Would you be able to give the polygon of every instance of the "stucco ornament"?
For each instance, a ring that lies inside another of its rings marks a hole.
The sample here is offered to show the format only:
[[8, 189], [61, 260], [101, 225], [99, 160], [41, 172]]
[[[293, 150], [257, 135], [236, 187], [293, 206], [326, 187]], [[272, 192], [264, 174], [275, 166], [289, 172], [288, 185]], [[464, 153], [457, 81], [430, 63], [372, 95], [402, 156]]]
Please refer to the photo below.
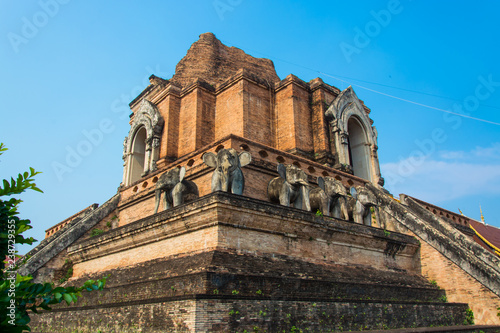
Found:
[[216, 155], [211, 152], [204, 153], [202, 157], [205, 164], [215, 169], [212, 177], [211, 188], [212, 192], [221, 191], [242, 195], [244, 190], [244, 177], [241, 168], [251, 163], [251, 154], [247, 152], [241, 152], [239, 155], [236, 150], [232, 148], [228, 149], [221, 149]]
[[347, 196], [347, 192], [342, 182], [332, 177], [317, 177], [318, 187], [311, 190], [310, 193], [310, 200], [311, 208], [313, 212], [320, 210], [324, 216], [331, 216], [348, 220], [349, 218], [346, 201]]
[[176, 167], [162, 174], [157, 181], [155, 191], [155, 208], [154, 213], [157, 213], [160, 204], [162, 193], [164, 193], [163, 200], [163, 205], [165, 210], [183, 204], [188, 195], [194, 196], [196, 199], [199, 195], [198, 188], [194, 182], [184, 179], [186, 171], [185, 167], [176, 168]]
[[293, 206], [293, 207], [309, 211], [311, 210], [309, 198], [309, 185], [306, 173], [295, 165], [290, 165], [278, 164], [277, 169], [279, 176], [271, 180], [268, 185], [268, 196], [271, 202], [280, 204], [287, 207]]
[[372, 209], [375, 216], [375, 218], [381, 227], [385, 229], [385, 224], [381, 221], [379, 213], [379, 206], [377, 198], [373, 192], [365, 186], [359, 186], [355, 187], [351, 187], [350, 191], [352, 196], [348, 198], [348, 208], [350, 215], [352, 215], [354, 222], [365, 225], [370, 226], [372, 225]]
[[145, 175], [152, 171], [156, 171], [156, 162], [159, 156], [159, 147], [164, 124], [163, 118], [155, 105], [146, 99], [143, 99], [138, 110], [134, 113], [130, 131], [128, 136], [124, 142], [124, 155], [125, 159], [124, 178], [124, 184], [129, 185], [132, 181], [130, 175], [131, 159], [134, 152], [133, 150], [134, 138], [143, 127], [146, 131], [146, 134], [144, 158], [144, 169], [141, 175]]
[[351, 165], [355, 175], [368, 180], [374, 183], [380, 183], [381, 178], [377, 154], [372, 152], [377, 151], [377, 138], [378, 134], [376, 128], [372, 126], [372, 120], [368, 117], [369, 110], [366, 109], [353, 90], [351, 85], [337, 96], [330, 105], [325, 113], [325, 116], [329, 123], [331, 134], [334, 139], [336, 151], [338, 155], [338, 165]]

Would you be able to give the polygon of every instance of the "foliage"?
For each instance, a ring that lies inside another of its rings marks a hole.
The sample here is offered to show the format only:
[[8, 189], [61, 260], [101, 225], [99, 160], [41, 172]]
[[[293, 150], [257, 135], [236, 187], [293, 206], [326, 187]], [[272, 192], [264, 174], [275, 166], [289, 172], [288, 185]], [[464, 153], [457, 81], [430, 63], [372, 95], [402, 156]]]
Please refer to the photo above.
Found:
[[[19, 219], [18, 205], [23, 201], [9, 196], [22, 193], [28, 190], [34, 190], [43, 193], [34, 182], [34, 176], [40, 173], [30, 167], [30, 171], [19, 174], [17, 179], [3, 180], [3, 187], [0, 187], [0, 197], [8, 197], [8, 199], [0, 199], [0, 258], [8, 258], [0, 263], [0, 331], [6, 333], [16, 333], [30, 330], [29, 326], [30, 318], [29, 312], [38, 313], [39, 309], [50, 310], [49, 305], [57, 304], [64, 301], [68, 304], [76, 301], [83, 291], [102, 290], [108, 277], [96, 281], [88, 280], [80, 287], [56, 287], [51, 283], [32, 283], [33, 276], [23, 276], [17, 273], [19, 266], [15, 261], [20, 258], [15, 249], [15, 245], [25, 244], [32, 245], [36, 240], [31, 237], [25, 238], [22, 233], [32, 228], [30, 219]], [[4, 144], [0, 142], [0, 156], [6, 151]]]
[[94, 228], [91, 232], [90, 236], [92, 237], [100, 235], [105, 232], [104, 230], [96, 228]]
[[463, 324], [466, 325], [474, 325], [474, 314], [473, 312], [469, 307], [466, 311], [466, 317]]
[[316, 214], [315, 212], [316, 216], [323, 216], [323, 214], [321, 210], [317, 209]]
[[63, 278], [62, 277], [59, 281], [60, 284], [61, 282], [61, 284], [67, 281], [73, 274], [73, 268], [74, 267], [70, 266], [67, 271]]

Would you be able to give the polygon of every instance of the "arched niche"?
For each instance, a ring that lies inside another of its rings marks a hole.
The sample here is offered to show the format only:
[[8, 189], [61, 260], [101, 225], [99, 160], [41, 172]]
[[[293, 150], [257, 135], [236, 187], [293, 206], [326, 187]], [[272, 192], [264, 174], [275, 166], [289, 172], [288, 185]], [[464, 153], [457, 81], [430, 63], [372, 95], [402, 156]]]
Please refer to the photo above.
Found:
[[345, 170], [351, 170], [355, 175], [383, 186], [383, 179], [380, 174], [377, 152], [377, 132], [370, 119], [368, 113], [363, 104], [358, 98], [351, 86], [349, 86], [336, 97], [326, 111], [325, 116], [328, 120], [334, 147], [336, 158], [336, 167]]
[[124, 141], [124, 152], [123, 156], [124, 162], [124, 167], [123, 184], [127, 186], [138, 180], [152, 171], [156, 170], [156, 162], [159, 156], [160, 143], [164, 122], [163, 118], [154, 104], [145, 99], [143, 99], [138, 109], [134, 114], [129, 134]]
[[143, 126], [138, 129], [133, 137], [131, 151], [130, 153], [129, 176], [127, 183], [130, 184], [140, 179], [144, 171], [147, 133], [146, 128]]
[[355, 176], [368, 180], [372, 180], [370, 169], [370, 155], [369, 144], [365, 130], [359, 120], [355, 116], [349, 118], [347, 126], [348, 130], [348, 143], [349, 163]]

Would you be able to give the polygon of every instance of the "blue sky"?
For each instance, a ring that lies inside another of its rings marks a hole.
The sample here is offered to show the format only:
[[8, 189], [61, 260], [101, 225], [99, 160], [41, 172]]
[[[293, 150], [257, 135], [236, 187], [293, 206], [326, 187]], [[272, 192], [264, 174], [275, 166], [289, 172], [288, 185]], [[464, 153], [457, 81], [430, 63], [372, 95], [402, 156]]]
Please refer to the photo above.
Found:
[[[44, 173], [37, 177], [37, 183], [46, 193], [23, 193], [22, 216], [33, 220], [31, 235], [40, 240], [44, 238], [44, 230], [93, 203], [103, 203], [115, 193], [122, 179], [122, 142], [128, 131], [128, 103], [147, 86], [150, 73], [170, 79], [178, 62], [201, 33], [212, 32], [226, 45], [239, 47], [251, 55], [273, 60], [280, 79], [291, 73], [307, 81], [319, 76], [326, 82], [343, 89], [352, 84], [358, 96], [372, 110], [371, 115], [379, 134], [379, 157], [386, 186], [393, 194], [406, 193], [456, 212], [459, 207], [466, 215], [478, 219], [480, 204], [488, 224], [500, 226], [496, 213], [500, 196], [500, 73], [498, 40], [500, 3], [493, 1], [480, 1], [473, 4], [469, 1], [259, 1], [251, 0], [183, 1], [125, 1], [115, 2], [66, 0], [19, 1], [0, 0], [0, 89], [2, 122], [0, 139], [10, 150], [0, 158], [0, 178], [6, 178], [32, 167]], [[482, 122], [414, 104], [409, 101], [464, 114], [498, 124]], [[71, 159], [71, 167], [66, 160], [78, 148], [86, 155]], [[90, 145], [83, 143], [97, 131], [101, 133]], [[67, 165], [64, 173], [55, 171], [54, 165]]]

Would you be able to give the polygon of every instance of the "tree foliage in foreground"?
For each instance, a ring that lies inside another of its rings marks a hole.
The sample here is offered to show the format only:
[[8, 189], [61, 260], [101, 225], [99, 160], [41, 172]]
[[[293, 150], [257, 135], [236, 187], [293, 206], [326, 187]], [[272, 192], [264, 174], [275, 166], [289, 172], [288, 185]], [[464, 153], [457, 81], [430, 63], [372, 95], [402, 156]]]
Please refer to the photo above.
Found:
[[[32, 244], [36, 241], [33, 237], [25, 238], [22, 233], [32, 228], [30, 220], [19, 218], [18, 206], [23, 200], [12, 197], [28, 190], [33, 190], [43, 193], [34, 182], [34, 177], [40, 173], [31, 168], [29, 172], [25, 172], [9, 180], [4, 179], [0, 191], [0, 269], [1, 274], [0, 281], [0, 332], [15, 333], [29, 331], [30, 312], [37, 313], [40, 309], [51, 310], [49, 306], [64, 301], [68, 304], [76, 302], [82, 291], [102, 290], [109, 276], [99, 280], [87, 280], [82, 287], [55, 287], [53, 283], [32, 283], [33, 276], [23, 276], [17, 273], [18, 264], [23, 261], [14, 247], [21, 244]], [[4, 144], [0, 142], [0, 156], [6, 151]]]

